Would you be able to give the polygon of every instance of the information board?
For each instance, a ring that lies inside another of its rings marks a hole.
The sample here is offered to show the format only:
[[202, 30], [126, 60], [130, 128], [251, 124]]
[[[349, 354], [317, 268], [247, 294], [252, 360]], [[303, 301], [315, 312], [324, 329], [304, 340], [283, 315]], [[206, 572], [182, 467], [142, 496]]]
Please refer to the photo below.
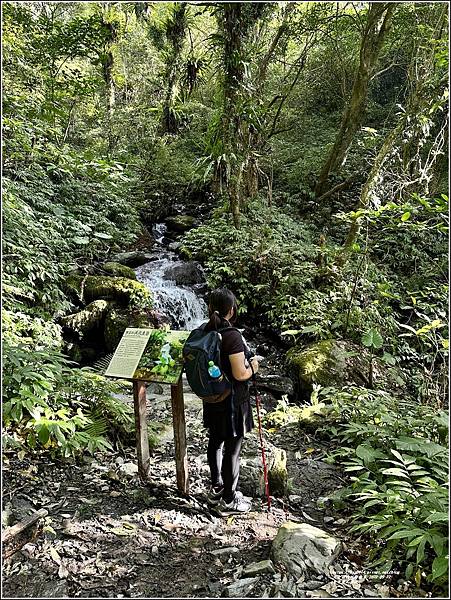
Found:
[[140, 328], [126, 328], [104, 375], [112, 377], [176, 384], [180, 377], [183, 369], [182, 348], [190, 332], [162, 329]]
[[119, 343], [107, 369], [105, 373], [106, 376], [132, 378], [138, 365], [142, 355], [145, 349], [151, 333], [150, 329], [127, 328], [124, 333]]

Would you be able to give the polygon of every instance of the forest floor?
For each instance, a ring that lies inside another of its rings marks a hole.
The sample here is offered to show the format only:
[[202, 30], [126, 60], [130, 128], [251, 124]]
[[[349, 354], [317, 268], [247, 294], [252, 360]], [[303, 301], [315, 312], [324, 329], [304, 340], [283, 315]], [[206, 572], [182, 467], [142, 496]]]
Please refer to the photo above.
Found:
[[[208, 480], [205, 433], [202, 427], [200, 401], [185, 387], [185, 396], [190, 482], [190, 497], [183, 497], [176, 490], [169, 387], [156, 386], [148, 394], [149, 417], [163, 425], [160, 441], [151, 458], [151, 483], [144, 484], [138, 481], [135, 448], [125, 448], [122, 452], [96, 454], [94, 458], [86, 456], [81, 462], [50, 461], [47, 457], [19, 460], [14, 453], [5, 456], [3, 471], [3, 508], [16, 521], [43, 507], [49, 512], [43, 524], [20, 550], [3, 560], [3, 593], [5, 597], [35, 598], [82, 597], [202, 598], [227, 596], [248, 597], [383, 597], [407, 595], [383, 582], [371, 581], [371, 573], [361, 567], [367, 549], [348, 536], [346, 519], [336, 517], [327, 502], [319, 507], [317, 501], [342, 485], [341, 473], [320, 459], [325, 456], [321, 450], [314, 453], [301, 441], [298, 427], [287, 427], [271, 438], [271, 442], [287, 450], [291, 495], [284, 499], [275, 499], [269, 514], [264, 500], [254, 499], [252, 513], [232, 517], [220, 517], [209, 509], [205, 496]], [[267, 573], [239, 584], [245, 565], [269, 558], [271, 545], [280, 525], [288, 520], [316, 525], [342, 541], [343, 551], [328, 573], [297, 583], [276, 564], [276, 573]]]

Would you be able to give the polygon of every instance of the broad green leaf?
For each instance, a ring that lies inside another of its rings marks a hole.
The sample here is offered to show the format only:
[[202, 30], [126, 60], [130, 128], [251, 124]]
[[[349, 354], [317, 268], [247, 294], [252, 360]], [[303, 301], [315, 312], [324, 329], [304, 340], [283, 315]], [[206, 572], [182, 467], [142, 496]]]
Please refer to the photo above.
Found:
[[390, 468], [382, 471], [382, 474], [389, 475], [393, 475], [406, 478], [409, 478], [409, 475], [404, 471], [398, 468]]
[[449, 518], [449, 517], [448, 513], [442, 512], [435, 512], [437, 513], [433, 513], [424, 519], [423, 522], [435, 523], [436, 522], [448, 522]]
[[365, 465], [372, 463], [377, 458], [382, 458], [384, 455], [380, 451], [376, 450], [369, 445], [361, 444], [356, 449], [356, 455], [364, 461]]
[[47, 427], [46, 426], [42, 426], [39, 431], [38, 436], [39, 441], [43, 444], [46, 444], [49, 439], [49, 431]]
[[436, 579], [447, 573], [449, 566], [449, 559], [447, 555], [443, 557], [436, 557], [432, 564], [432, 580]]
[[382, 347], [383, 343], [383, 339], [380, 333], [376, 329], [371, 328], [365, 333], [363, 335], [361, 339], [363, 344], [367, 347], [372, 347], [378, 349]]
[[405, 573], [405, 575], [406, 579], [410, 579], [413, 573], [414, 567], [415, 566], [414, 563], [409, 563], [406, 568]]
[[112, 236], [108, 234], [101, 232], [94, 232], [93, 235], [98, 238], [103, 239], [112, 239]]
[[391, 365], [395, 365], [396, 364], [396, 360], [394, 356], [392, 354], [385, 352], [384, 353], [381, 360], [387, 364]]
[[425, 533], [424, 530], [417, 528], [413, 528], [415, 529], [404, 530], [398, 531], [394, 533], [389, 537], [388, 536], [387, 541], [392, 539], [396, 539], [413, 538], [416, 536], [422, 535]]
[[401, 221], [405, 222], [406, 221], [410, 218], [411, 214], [408, 210], [407, 212], [403, 213], [402, 218], [401, 216]]
[[74, 236], [72, 239], [72, 241], [76, 244], [81, 245], [85, 245], [89, 243], [89, 238], [85, 237]]
[[392, 454], [400, 461], [404, 464], [406, 462], [402, 456], [397, 450], [391, 449]]

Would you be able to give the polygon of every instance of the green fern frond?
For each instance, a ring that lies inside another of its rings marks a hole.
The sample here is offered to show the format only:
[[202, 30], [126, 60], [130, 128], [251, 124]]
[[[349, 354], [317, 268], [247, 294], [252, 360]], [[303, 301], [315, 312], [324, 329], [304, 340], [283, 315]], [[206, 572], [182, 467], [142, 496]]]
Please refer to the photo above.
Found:
[[97, 360], [92, 366], [92, 370], [99, 374], [103, 375], [108, 367], [109, 364], [113, 356], [113, 354], [111, 353]]
[[110, 427], [110, 425], [107, 418], [96, 411], [91, 413], [90, 417], [91, 421], [90, 425], [83, 431], [91, 437], [96, 438], [106, 436]]

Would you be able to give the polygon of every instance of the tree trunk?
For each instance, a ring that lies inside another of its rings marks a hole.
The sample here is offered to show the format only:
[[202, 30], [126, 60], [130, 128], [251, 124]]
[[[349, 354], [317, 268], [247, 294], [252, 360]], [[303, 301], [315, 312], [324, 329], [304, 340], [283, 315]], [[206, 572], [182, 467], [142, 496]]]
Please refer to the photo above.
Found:
[[368, 93], [368, 86], [375, 69], [380, 52], [392, 18], [396, 3], [371, 3], [368, 12], [366, 24], [361, 41], [359, 66], [354, 83], [350, 100], [343, 115], [342, 122], [333, 147], [320, 173], [315, 190], [316, 198], [322, 196], [327, 190], [329, 177], [332, 172], [337, 172], [343, 165], [355, 135], [360, 128]]
[[243, 148], [242, 142], [243, 126], [237, 110], [244, 79], [243, 51], [243, 19], [241, 3], [223, 3], [220, 12], [220, 26], [223, 32], [223, 54], [224, 68], [223, 91], [223, 112], [221, 122], [221, 131], [224, 161], [223, 159], [216, 163], [214, 177], [221, 187], [225, 186], [225, 191], [228, 198], [235, 228], [240, 229], [240, 220], [242, 172], [240, 161]]
[[116, 102], [115, 99], [115, 86], [113, 76], [114, 57], [110, 49], [106, 54], [105, 58], [103, 62], [103, 77], [105, 82], [106, 88], [106, 101], [107, 111], [109, 119], [111, 119], [113, 114], [114, 107]]
[[180, 61], [185, 41], [187, 4], [183, 3], [175, 3], [172, 16], [166, 23], [166, 33], [170, 50], [169, 50], [166, 68], [166, 72], [167, 86], [163, 105], [162, 118], [162, 128], [164, 133], [169, 133], [173, 134], [177, 132], [179, 127], [179, 123], [175, 111], [175, 103], [177, 96], [179, 75]]
[[110, 2], [105, 2], [101, 9], [102, 15], [102, 25], [109, 31], [108, 41], [105, 42], [103, 54], [101, 55], [102, 73], [105, 85], [105, 98], [107, 119], [108, 135], [108, 147], [111, 152], [114, 146], [114, 138], [112, 128], [114, 109], [116, 102], [116, 92], [113, 74], [114, 64], [114, 56], [111, 48], [117, 39], [118, 35], [115, 24], [109, 21], [107, 12], [110, 8]]
[[[382, 169], [387, 159], [394, 149], [396, 141], [403, 129], [404, 119], [401, 119], [397, 126], [392, 130], [385, 140], [375, 159], [373, 166], [369, 174], [366, 182], [362, 190], [358, 206], [355, 210], [362, 209], [367, 209], [370, 205], [376, 189], [381, 177]], [[346, 258], [357, 238], [360, 228], [360, 220], [358, 217], [353, 220], [340, 256], [339, 263], [342, 264], [345, 262]]]

